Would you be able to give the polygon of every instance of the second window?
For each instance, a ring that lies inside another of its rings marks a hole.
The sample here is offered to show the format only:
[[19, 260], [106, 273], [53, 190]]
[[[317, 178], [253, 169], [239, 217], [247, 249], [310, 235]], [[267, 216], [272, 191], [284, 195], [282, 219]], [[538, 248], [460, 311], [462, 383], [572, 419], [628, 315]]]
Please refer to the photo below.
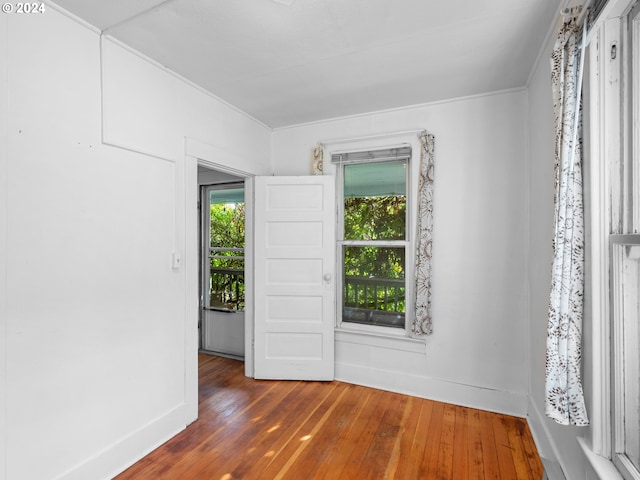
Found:
[[339, 164], [340, 202], [338, 251], [341, 252], [342, 284], [341, 290], [342, 322], [405, 329], [407, 299], [406, 266], [409, 243], [407, 234], [408, 202], [408, 177], [411, 148], [406, 147], [363, 152], [352, 152], [332, 155], [332, 162]]

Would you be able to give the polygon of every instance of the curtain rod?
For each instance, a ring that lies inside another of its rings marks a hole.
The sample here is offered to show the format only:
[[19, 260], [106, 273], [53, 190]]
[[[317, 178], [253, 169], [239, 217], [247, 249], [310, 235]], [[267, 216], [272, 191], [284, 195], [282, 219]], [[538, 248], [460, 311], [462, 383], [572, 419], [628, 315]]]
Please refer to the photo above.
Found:
[[396, 136], [403, 135], [415, 134], [417, 135], [426, 134], [426, 129], [413, 129], [415, 130], [410, 130], [394, 132], [377, 134], [373, 134], [364, 136], [345, 138], [323, 140], [317, 143], [323, 145], [330, 144], [343, 143], [380, 138]]
[[589, 10], [592, 0], [585, 0], [583, 4], [579, 5], [575, 5], [571, 7], [567, 6], [561, 10], [560, 15], [565, 18], [565, 21], [568, 21], [568, 18], [577, 17], [577, 24], [580, 25], [584, 20]]

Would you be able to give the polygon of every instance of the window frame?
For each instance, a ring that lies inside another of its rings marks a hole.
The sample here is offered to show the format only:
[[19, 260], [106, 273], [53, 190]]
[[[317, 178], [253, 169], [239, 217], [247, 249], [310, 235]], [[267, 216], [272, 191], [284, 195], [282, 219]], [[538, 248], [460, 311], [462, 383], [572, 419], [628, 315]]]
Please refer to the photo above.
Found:
[[[399, 148], [410, 146], [411, 150], [410, 156], [406, 161], [406, 205], [405, 240], [379, 240], [373, 241], [344, 239], [344, 165], [382, 162], [386, 160], [359, 160], [334, 164], [336, 181], [336, 327], [340, 329], [395, 337], [399, 336], [406, 337], [411, 336], [411, 327], [414, 318], [415, 288], [415, 272], [414, 268], [415, 260], [415, 238], [414, 233], [416, 226], [415, 214], [417, 202], [414, 194], [417, 190], [414, 185], [417, 180], [416, 168], [419, 168], [419, 157], [416, 161], [416, 145], [406, 143], [389, 145], [388, 144], [365, 146], [358, 148], [341, 149], [330, 152], [328, 158], [337, 154]], [[342, 311], [344, 300], [344, 268], [343, 247], [348, 246], [366, 246], [373, 245], [384, 247], [403, 247], [405, 251], [405, 320], [404, 328], [351, 322], [343, 320]]]
[[624, 383], [628, 352], [625, 337], [627, 325], [622, 311], [623, 303], [621, 273], [615, 268], [621, 254], [620, 247], [627, 245], [640, 245], [640, 180], [639, 169], [634, 166], [633, 158], [640, 156], [640, 135], [637, 128], [639, 119], [640, 91], [640, 63], [637, 59], [640, 52], [640, 0], [631, 0], [620, 17], [620, 35], [619, 44], [621, 57], [620, 74], [621, 78], [619, 95], [621, 115], [620, 162], [619, 175], [613, 176], [611, 186], [613, 207], [617, 212], [619, 223], [612, 223], [609, 240], [610, 246], [610, 294], [611, 364], [610, 380], [611, 396], [611, 459], [618, 470], [626, 480], [640, 480], [640, 466], [634, 465], [627, 455], [625, 396], [627, 392]]
[[[209, 206], [210, 204], [210, 192], [222, 190], [241, 189], [246, 193], [244, 180], [239, 182], [219, 183], [215, 184], [201, 185], [200, 206], [201, 204], [201, 255], [200, 268], [201, 282], [200, 305], [201, 309], [206, 310], [225, 312], [241, 312], [246, 310], [246, 297], [245, 299], [245, 309], [232, 309], [216, 306], [211, 306], [209, 286], [210, 282], [210, 263], [212, 256], [212, 250], [210, 237], [211, 231], [211, 218]], [[227, 251], [242, 251], [242, 256], [244, 268], [244, 272], [243, 276], [246, 278], [247, 265], [246, 262], [246, 240], [245, 247], [241, 249], [221, 249]], [[245, 198], [245, 224], [246, 222], [246, 196]], [[246, 282], [245, 284], [245, 297], [246, 295]], [[245, 240], [247, 233], [245, 229]]]
[[611, 254], [610, 263], [612, 267], [611, 278], [611, 306], [612, 352], [613, 356], [611, 377], [612, 385], [611, 391], [612, 413], [612, 462], [627, 480], [640, 480], [640, 469], [635, 466], [626, 454], [626, 436], [625, 425], [626, 421], [625, 394], [626, 394], [625, 381], [626, 358], [628, 354], [626, 337], [627, 325], [624, 319], [623, 308], [622, 273], [615, 268], [617, 261], [622, 259], [622, 248], [626, 246], [640, 246], [640, 234], [615, 234], [610, 236]]
[[[626, 50], [626, 17], [637, 0], [609, 0], [590, 29], [587, 40], [589, 47], [588, 63], [589, 67], [585, 115], [589, 146], [585, 151], [589, 177], [585, 193], [591, 196], [587, 205], [590, 223], [587, 247], [589, 254], [587, 268], [586, 308], [590, 310], [589, 314], [591, 335], [587, 337], [586, 352], [591, 353], [584, 359], [591, 374], [585, 385], [590, 392], [591, 414], [590, 444], [579, 438], [578, 440], [594, 472], [604, 478], [613, 478], [624, 473], [615, 457], [616, 443], [616, 364], [620, 364], [616, 356], [614, 311], [617, 307], [612, 296], [612, 245], [621, 239], [614, 236], [622, 233], [629, 222], [624, 215], [625, 191], [629, 192], [628, 186], [623, 187], [623, 174], [629, 166], [630, 130], [629, 92], [625, 90], [630, 78], [629, 59]], [[626, 478], [640, 478], [627, 474]]]

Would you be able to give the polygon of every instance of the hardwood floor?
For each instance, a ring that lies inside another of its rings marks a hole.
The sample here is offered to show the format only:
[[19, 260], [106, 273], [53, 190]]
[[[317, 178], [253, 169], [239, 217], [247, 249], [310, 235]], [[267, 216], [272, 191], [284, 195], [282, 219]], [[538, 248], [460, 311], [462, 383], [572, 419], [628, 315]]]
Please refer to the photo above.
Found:
[[337, 382], [258, 381], [244, 377], [242, 362], [200, 354], [199, 363], [200, 401], [198, 421], [119, 475], [117, 480], [172, 479], [220, 480], [243, 479], [328, 479], [408, 479], [454, 479], [542, 479], [543, 468], [527, 424], [523, 419]]

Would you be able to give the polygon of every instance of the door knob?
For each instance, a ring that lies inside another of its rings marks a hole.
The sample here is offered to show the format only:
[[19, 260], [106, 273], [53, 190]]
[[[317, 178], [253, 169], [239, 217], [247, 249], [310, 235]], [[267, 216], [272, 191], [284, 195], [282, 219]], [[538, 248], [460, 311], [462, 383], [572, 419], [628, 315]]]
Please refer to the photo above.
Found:
[[328, 283], [330, 282], [332, 277], [331, 274], [328, 273], [324, 275], [323, 278], [326, 283]]

